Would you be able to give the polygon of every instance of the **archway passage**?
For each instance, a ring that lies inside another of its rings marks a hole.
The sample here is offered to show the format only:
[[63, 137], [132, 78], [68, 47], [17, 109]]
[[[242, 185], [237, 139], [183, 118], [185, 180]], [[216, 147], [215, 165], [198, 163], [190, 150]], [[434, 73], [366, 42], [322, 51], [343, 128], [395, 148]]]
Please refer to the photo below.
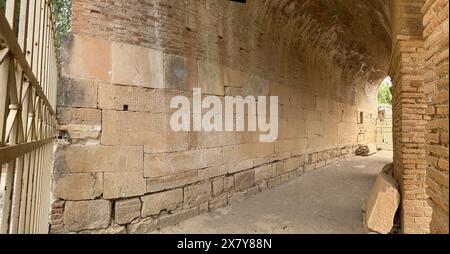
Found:
[[[64, 44], [62, 74], [59, 90], [58, 122], [61, 133], [55, 160], [53, 193], [55, 200], [51, 232], [147, 232], [227, 204], [230, 200], [265, 189], [354, 153], [357, 145], [376, 143], [377, 96], [378, 86], [388, 74], [393, 78], [394, 134], [394, 164], [402, 195], [402, 231], [409, 233], [425, 233], [430, 231], [431, 209], [428, 205], [425, 180], [426, 168], [435, 169], [435, 165], [427, 160], [427, 154], [445, 162], [448, 158], [448, 142], [440, 141], [427, 151], [426, 123], [429, 119], [428, 107], [448, 103], [448, 96], [427, 105], [421, 66], [430, 59], [423, 59], [424, 51], [443, 52], [438, 58], [448, 60], [448, 44], [438, 44], [439, 50], [424, 48], [422, 18], [421, 11], [439, 13], [446, 1], [397, 1], [249, 0], [244, 4], [227, 1], [180, 1], [158, 0], [149, 1], [73, 0], [72, 35]], [[169, 108], [170, 99], [178, 95], [190, 95], [193, 88], [201, 88], [204, 95], [278, 96], [279, 136], [275, 143], [259, 143], [257, 132], [172, 132], [167, 121], [174, 110]], [[442, 122], [449, 112], [434, 117], [433, 132], [445, 138], [448, 128]], [[438, 200], [448, 192], [448, 185], [439, 180], [448, 178], [448, 170], [438, 168], [439, 194], [432, 200]], [[435, 60], [431, 69], [442, 70]], [[448, 199], [439, 211], [445, 214]], [[447, 22], [435, 15], [436, 22]], [[444, 81], [445, 73], [441, 73], [438, 80]], [[449, 35], [442, 31], [441, 39]]]

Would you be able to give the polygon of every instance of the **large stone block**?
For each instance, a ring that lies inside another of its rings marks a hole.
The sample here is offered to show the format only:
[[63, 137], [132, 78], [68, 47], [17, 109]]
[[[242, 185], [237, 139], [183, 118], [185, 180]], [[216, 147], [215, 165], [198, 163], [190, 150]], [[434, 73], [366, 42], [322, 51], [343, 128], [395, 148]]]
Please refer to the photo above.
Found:
[[99, 80], [106, 82], [110, 80], [111, 62], [111, 43], [107, 41], [76, 35], [64, 45], [64, 51], [61, 53], [62, 57], [62, 70], [63, 76], [68, 76]]
[[98, 106], [100, 109], [104, 109], [122, 111], [143, 111], [157, 113], [166, 112], [170, 104], [165, 104], [164, 92], [159, 89], [154, 89], [142, 87], [117, 85], [99, 84], [98, 87]]
[[199, 176], [197, 171], [190, 171], [188, 172], [184, 172], [180, 174], [172, 175], [166, 177], [154, 178], [149, 178], [146, 180], [147, 184], [147, 193], [152, 193], [184, 186], [197, 182], [201, 180]]
[[124, 112], [103, 110], [102, 117], [102, 129], [103, 129], [101, 142], [105, 145], [128, 145], [145, 146], [145, 153], [155, 153], [181, 151], [188, 149], [188, 132], [173, 132], [170, 128], [170, 115], [166, 114], [141, 112]]
[[139, 198], [131, 198], [129, 199], [117, 200], [115, 203], [115, 212], [114, 214], [115, 218], [115, 222], [118, 224], [126, 224], [131, 222], [135, 219], [139, 217], [141, 213], [141, 202]]
[[197, 61], [191, 58], [187, 58], [170, 54], [164, 54], [164, 68], [165, 74], [164, 87], [168, 89], [190, 91], [194, 88], [198, 86], [198, 70]]
[[86, 79], [72, 78], [62, 77], [59, 82], [57, 93], [58, 105], [61, 106], [77, 107], [92, 108], [97, 108], [97, 85], [96, 81]]
[[130, 234], [148, 234], [153, 232], [157, 230], [158, 228], [158, 220], [150, 217], [146, 218], [145, 218], [137, 220], [127, 225], [127, 232]]
[[241, 88], [247, 84], [250, 78], [249, 74], [246, 72], [241, 71], [230, 68], [225, 66], [224, 71], [224, 85], [227, 87], [232, 87]]
[[112, 43], [112, 84], [118, 84], [140, 86], [155, 88], [163, 88], [163, 53], [160, 51], [132, 45], [119, 43]]
[[390, 232], [393, 226], [394, 218], [400, 203], [400, 194], [395, 180], [390, 176], [384, 173], [380, 173], [377, 178], [368, 197], [365, 216], [365, 224], [369, 230], [380, 233], [386, 234]]
[[200, 183], [191, 185], [184, 188], [184, 205], [188, 207], [191, 207], [206, 202], [211, 199], [211, 183], [208, 181], [207, 181]]
[[84, 108], [58, 107], [57, 112], [58, 130], [62, 131], [66, 131], [72, 139], [78, 139], [89, 138], [96, 139], [100, 136], [101, 128], [101, 111], [96, 109]]
[[244, 190], [251, 187], [255, 184], [255, 170], [248, 170], [243, 172], [237, 173], [234, 176], [235, 186], [235, 190], [237, 191]]
[[143, 202], [142, 213], [142, 217], [145, 217], [153, 215], [158, 215], [162, 211], [170, 211], [174, 210], [182, 204], [183, 198], [183, 189], [176, 189], [153, 194], [146, 195], [140, 198]]
[[94, 172], [128, 171], [142, 171], [143, 167], [143, 151], [142, 147], [129, 147], [123, 146], [119, 147], [103, 146], [80, 146], [72, 145], [56, 151], [55, 167], [56, 173]]
[[215, 148], [200, 150], [192, 150], [181, 152], [158, 154], [145, 154], [144, 159], [144, 176], [153, 178], [170, 175], [203, 168], [210, 167], [221, 164], [222, 162], [222, 147]]
[[111, 205], [110, 201], [104, 200], [94, 200], [90, 201], [69, 201], [65, 203], [64, 219], [65, 229], [70, 232], [75, 232], [83, 230], [87, 230], [102, 229], [106, 228], [110, 224], [111, 214]]
[[273, 177], [273, 173], [274, 171], [273, 167], [270, 163], [270, 165], [266, 165], [255, 168], [255, 182], [259, 182], [262, 181], [267, 180]]
[[104, 188], [103, 197], [106, 199], [112, 199], [128, 197], [137, 196], [143, 195], [146, 191], [146, 182], [143, 176], [142, 171], [131, 171], [127, 172], [104, 172]]
[[210, 62], [198, 61], [198, 72], [199, 86], [202, 90], [202, 94], [213, 95], [224, 95], [224, 77], [222, 67], [216, 64]]
[[57, 174], [53, 175], [53, 179], [54, 183], [53, 188], [53, 196], [55, 199], [72, 200], [85, 200], [94, 199], [98, 197], [102, 194], [103, 188], [103, 173], [76, 173], [74, 174]]

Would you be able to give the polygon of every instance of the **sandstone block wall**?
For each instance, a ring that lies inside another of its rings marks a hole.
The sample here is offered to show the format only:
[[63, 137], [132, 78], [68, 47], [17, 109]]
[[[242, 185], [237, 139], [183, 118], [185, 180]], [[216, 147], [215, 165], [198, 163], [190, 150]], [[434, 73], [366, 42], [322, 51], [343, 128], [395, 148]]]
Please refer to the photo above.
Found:
[[[58, 101], [58, 120], [60, 137], [55, 160], [51, 233], [79, 232], [86, 233], [146, 233], [246, 197], [257, 192], [276, 186], [294, 177], [332, 162], [341, 157], [353, 154], [357, 144], [376, 143], [376, 104], [377, 86], [386, 75], [386, 57], [371, 63], [362, 49], [345, 40], [354, 27], [346, 27], [351, 23], [322, 20], [333, 8], [316, 11], [317, 6], [308, 2], [294, 8], [283, 1], [275, 1], [262, 5], [257, 1], [249, 1], [245, 6], [227, 1], [162, 1], [73, 0], [73, 35], [65, 41]], [[201, 88], [205, 95], [254, 95], [279, 96], [279, 136], [275, 143], [259, 143], [259, 132], [172, 132], [168, 125], [173, 109], [169, 108], [170, 99], [177, 95], [192, 96], [192, 88]], [[383, 28], [367, 31], [367, 36], [377, 33], [386, 36], [370, 50], [387, 57], [386, 32]], [[302, 17], [301, 26], [291, 17]], [[366, 15], [372, 22], [379, 17]], [[311, 12], [294, 13], [305, 9]], [[271, 10], [275, 16], [266, 15]]]
[[427, 114], [430, 120], [426, 126], [427, 131], [426, 138], [427, 150], [426, 148], [427, 164], [427, 192], [430, 198], [429, 202], [433, 210], [432, 219], [430, 228], [432, 233], [449, 233], [449, 183], [448, 172], [449, 168], [448, 159], [449, 152], [448, 147], [448, 134], [449, 126], [448, 109], [449, 105], [448, 94], [448, 74], [449, 40], [448, 36], [449, 26], [449, 20], [448, 1], [440, 0], [427, 0], [422, 9], [424, 30], [423, 34], [425, 42], [425, 69], [424, 80], [425, 84], [424, 89], [428, 103]]

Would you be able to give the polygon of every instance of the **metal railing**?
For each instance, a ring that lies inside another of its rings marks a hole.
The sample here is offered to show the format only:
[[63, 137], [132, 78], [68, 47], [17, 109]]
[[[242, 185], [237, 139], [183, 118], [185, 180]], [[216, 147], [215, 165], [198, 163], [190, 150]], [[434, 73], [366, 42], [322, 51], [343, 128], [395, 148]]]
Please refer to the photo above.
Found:
[[56, 128], [55, 121], [56, 87], [58, 78], [55, 44], [55, 29], [50, 0], [7, 0], [5, 5], [4, 12], [0, 12], [0, 163], [1, 167], [0, 182], [0, 233], [47, 233], [50, 202], [52, 160], [53, 152], [53, 142]]

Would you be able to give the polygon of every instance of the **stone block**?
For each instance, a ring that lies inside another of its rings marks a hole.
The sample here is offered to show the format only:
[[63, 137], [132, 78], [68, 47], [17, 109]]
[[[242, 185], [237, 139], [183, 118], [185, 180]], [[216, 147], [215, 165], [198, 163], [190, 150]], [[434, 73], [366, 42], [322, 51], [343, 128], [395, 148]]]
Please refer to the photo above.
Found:
[[173, 132], [170, 128], [170, 115], [164, 114], [141, 112], [124, 112], [103, 110], [102, 117], [102, 129], [103, 129], [101, 142], [105, 145], [122, 145], [145, 146], [145, 153], [155, 153], [181, 151], [188, 149], [188, 132]]
[[186, 172], [180, 174], [167, 176], [168, 177], [152, 178], [146, 179], [147, 189], [146, 187], [147, 193], [152, 193], [170, 189], [187, 185], [197, 182], [201, 180], [196, 171], [192, 171]]
[[63, 52], [61, 53], [62, 57], [62, 72], [63, 76], [67, 76], [98, 80], [106, 82], [110, 80], [111, 62], [111, 43], [107, 41], [83, 36], [74, 35], [64, 46]]
[[193, 88], [198, 87], [198, 68], [197, 63], [195, 59], [187, 58], [170, 54], [164, 54], [164, 68], [165, 74], [164, 87], [168, 89], [190, 91], [192, 91]]
[[113, 199], [143, 195], [146, 191], [146, 182], [143, 176], [142, 171], [131, 171], [127, 172], [104, 172], [104, 188], [103, 197], [106, 199]]
[[119, 147], [103, 146], [80, 146], [72, 145], [56, 151], [55, 168], [56, 173], [66, 173], [101, 172], [124, 171], [142, 171], [143, 167], [143, 151], [142, 147], [131, 147], [123, 146]]
[[131, 222], [135, 219], [139, 217], [141, 213], [141, 202], [139, 198], [130, 198], [128, 199], [124, 199], [115, 201], [115, 212], [114, 214], [115, 218], [115, 222], [119, 224], [127, 224]]
[[162, 51], [126, 44], [113, 42], [112, 45], [112, 76], [111, 80], [113, 84], [117, 84], [155, 88], [163, 88], [163, 55]]
[[208, 62], [200, 61], [198, 63], [198, 72], [199, 86], [202, 90], [202, 94], [213, 95], [224, 95], [224, 77], [222, 67], [216, 64]]
[[86, 79], [72, 78], [62, 77], [59, 82], [57, 94], [58, 106], [78, 107], [91, 108], [97, 108], [97, 85], [95, 81]]
[[142, 209], [142, 217], [145, 217], [153, 215], [158, 215], [161, 211], [165, 211], [169, 212], [174, 210], [182, 204], [183, 198], [183, 189], [176, 189], [172, 190], [162, 192], [146, 195], [141, 198], [143, 204]]
[[71, 139], [88, 138], [96, 139], [100, 136], [101, 128], [101, 111], [96, 109], [86, 108], [59, 107], [58, 107], [57, 109], [57, 113], [58, 131], [66, 131], [69, 135]]
[[225, 207], [228, 203], [228, 198], [226, 193], [221, 195], [217, 197], [216, 197], [209, 201], [209, 210], [212, 210], [218, 208]]
[[273, 177], [273, 166], [271, 165], [266, 165], [262, 166], [255, 168], [255, 182], [259, 182], [265, 180], [267, 180]]
[[365, 218], [365, 224], [370, 231], [386, 234], [390, 232], [393, 226], [394, 218], [400, 203], [400, 194], [395, 180], [390, 176], [384, 173], [380, 173], [377, 178], [368, 197], [367, 201]]
[[98, 84], [98, 108], [103, 109], [121, 111], [128, 111], [151, 112], [156, 113], [167, 112], [169, 104], [166, 104], [165, 93], [161, 90], [142, 87], [102, 84]]
[[98, 197], [102, 194], [103, 188], [103, 173], [76, 173], [74, 174], [57, 174], [53, 175], [53, 191], [52, 191], [54, 199], [73, 200], [85, 200], [94, 199]]
[[148, 218], [139, 219], [134, 221], [126, 226], [127, 228], [127, 232], [130, 234], [148, 234], [153, 232], [157, 230], [158, 228], [158, 220], [151, 217], [146, 217]]
[[213, 196], [217, 196], [223, 193], [224, 189], [224, 182], [223, 178], [219, 178], [212, 181], [212, 186]]
[[170, 175], [203, 168], [215, 166], [222, 163], [222, 148], [214, 148], [202, 150], [192, 150], [181, 152], [158, 154], [145, 154], [144, 159], [144, 173], [145, 177], [150, 177], [152, 178]]
[[247, 84], [250, 78], [249, 74], [246, 72], [236, 70], [228, 67], [224, 67], [224, 85], [228, 87], [232, 87], [241, 88]]
[[237, 173], [234, 176], [235, 186], [235, 190], [237, 191], [244, 190], [251, 187], [255, 184], [255, 170], [248, 170], [243, 172]]
[[200, 183], [191, 185], [184, 188], [184, 205], [188, 207], [191, 207], [209, 201], [211, 197], [211, 183], [208, 181], [207, 181]]
[[163, 228], [168, 226], [172, 226], [177, 224], [183, 221], [193, 217], [199, 214], [198, 208], [194, 206], [194, 208], [178, 211], [176, 213], [160, 217], [159, 220], [159, 228]]
[[101, 200], [81, 201], [69, 201], [65, 203], [64, 219], [65, 229], [70, 232], [75, 232], [83, 230], [87, 230], [102, 229], [107, 228], [110, 223], [111, 215], [111, 205], [110, 201], [99, 199]]

